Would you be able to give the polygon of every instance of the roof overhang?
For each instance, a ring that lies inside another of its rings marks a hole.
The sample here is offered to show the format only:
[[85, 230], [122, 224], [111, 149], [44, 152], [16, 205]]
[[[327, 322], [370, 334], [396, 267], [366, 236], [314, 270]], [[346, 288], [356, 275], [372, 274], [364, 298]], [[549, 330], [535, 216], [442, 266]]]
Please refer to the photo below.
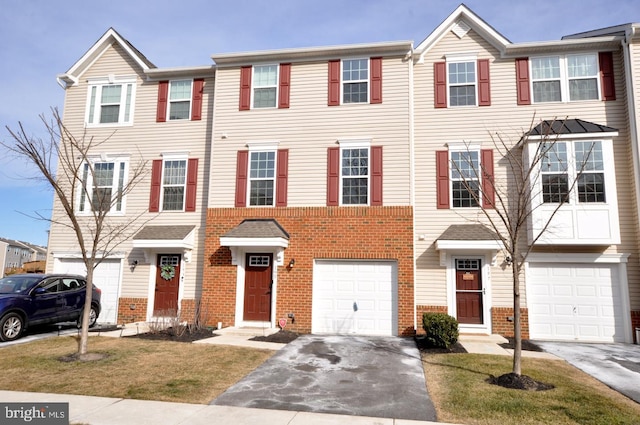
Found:
[[186, 67], [162, 68], [154, 68], [145, 70], [144, 72], [148, 80], [153, 81], [170, 79], [181, 78], [205, 78], [214, 76], [216, 67], [213, 65], [206, 65], [208, 66]]
[[403, 56], [411, 52], [413, 45], [411, 41], [396, 41], [394, 42], [387, 42], [317, 47], [311, 48], [301, 48], [232, 53], [214, 54], [210, 56], [215, 62], [218, 68], [223, 67], [231, 67], [249, 64], [284, 61], [291, 62], [302, 62], [316, 60], [324, 60], [348, 56]]
[[153, 254], [161, 250], [174, 249], [182, 251], [185, 262], [190, 262], [195, 239], [195, 226], [146, 226], [132, 238], [132, 247], [135, 249], [141, 249], [144, 253], [146, 262], [149, 262]]
[[459, 253], [482, 253], [489, 254], [491, 258], [491, 264], [495, 265], [498, 252], [504, 250], [504, 245], [497, 234], [494, 231], [483, 225], [479, 224], [454, 225], [450, 225], [435, 242], [435, 249], [440, 252], [440, 266], [447, 266], [447, 254], [452, 252]]
[[583, 39], [565, 39], [556, 41], [519, 43], [506, 45], [504, 51], [501, 56], [504, 58], [515, 58], [525, 56], [569, 52], [603, 50], [614, 50], [619, 48], [624, 37], [618, 36], [605, 36], [601, 37], [595, 37]]

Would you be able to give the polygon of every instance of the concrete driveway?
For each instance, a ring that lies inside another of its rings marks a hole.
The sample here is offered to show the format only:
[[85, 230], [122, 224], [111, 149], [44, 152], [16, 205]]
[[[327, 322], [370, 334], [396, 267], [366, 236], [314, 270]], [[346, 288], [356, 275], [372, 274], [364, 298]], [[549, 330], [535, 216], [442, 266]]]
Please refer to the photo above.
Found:
[[266, 362], [214, 400], [210, 404], [244, 407], [391, 418], [430, 421], [436, 421], [435, 410], [427, 392], [420, 355], [413, 340], [388, 337], [329, 336], [303, 335], [287, 345]]
[[563, 359], [569, 363], [594, 377], [615, 390], [640, 403], [640, 346], [629, 344], [599, 344], [564, 342], [557, 342], [535, 341], [536, 344], [546, 351]]

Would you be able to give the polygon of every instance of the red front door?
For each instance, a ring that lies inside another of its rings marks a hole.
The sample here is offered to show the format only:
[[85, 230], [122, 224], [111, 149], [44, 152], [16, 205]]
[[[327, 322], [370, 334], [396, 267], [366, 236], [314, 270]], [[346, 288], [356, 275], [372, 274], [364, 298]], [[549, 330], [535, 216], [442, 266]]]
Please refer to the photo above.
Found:
[[270, 321], [271, 317], [271, 297], [272, 275], [272, 254], [246, 254], [245, 279], [244, 304], [244, 320], [249, 321]]
[[459, 323], [468, 324], [483, 324], [483, 289], [482, 285], [480, 259], [468, 259], [460, 260], [456, 260], [456, 305], [457, 319]]
[[178, 309], [178, 296], [180, 273], [180, 255], [170, 255], [160, 254], [157, 259], [157, 266], [155, 287], [154, 316], [164, 316], [176, 314]]

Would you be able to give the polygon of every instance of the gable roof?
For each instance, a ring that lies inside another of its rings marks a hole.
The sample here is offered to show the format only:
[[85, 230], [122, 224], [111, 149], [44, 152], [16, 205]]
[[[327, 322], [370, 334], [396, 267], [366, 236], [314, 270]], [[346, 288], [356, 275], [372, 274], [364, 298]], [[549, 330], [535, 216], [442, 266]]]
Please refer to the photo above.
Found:
[[64, 83], [65, 87], [77, 84], [81, 75], [111, 46], [115, 43], [119, 44], [125, 51], [140, 67], [144, 71], [157, 67], [151, 62], [137, 49], [128, 41], [121, 36], [115, 29], [109, 28], [78, 61], [76, 61], [66, 73], [57, 75], [58, 82]]
[[490, 25], [472, 11], [464, 4], [460, 4], [429, 36], [416, 47], [415, 53], [421, 61], [424, 55], [451, 30], [460, 30], [464, 31], [472, 29], [479, 34], [492, 45], [502, 52], [511, 42], [497, 31]]
[[222, 236], [228, 238], [278, 238], [289, 239], [289, 235], [275, 219], [246, 219]]

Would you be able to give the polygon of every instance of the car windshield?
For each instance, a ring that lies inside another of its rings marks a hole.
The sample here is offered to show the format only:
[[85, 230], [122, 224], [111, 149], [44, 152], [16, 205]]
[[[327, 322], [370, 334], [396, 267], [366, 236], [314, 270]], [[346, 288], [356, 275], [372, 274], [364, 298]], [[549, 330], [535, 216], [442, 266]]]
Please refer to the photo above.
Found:
[[38, 276], [9, 276], [4, 278], [0, 279], [0, 294], [19, 293], [25, 292], [25, 291], [42, 278]]

